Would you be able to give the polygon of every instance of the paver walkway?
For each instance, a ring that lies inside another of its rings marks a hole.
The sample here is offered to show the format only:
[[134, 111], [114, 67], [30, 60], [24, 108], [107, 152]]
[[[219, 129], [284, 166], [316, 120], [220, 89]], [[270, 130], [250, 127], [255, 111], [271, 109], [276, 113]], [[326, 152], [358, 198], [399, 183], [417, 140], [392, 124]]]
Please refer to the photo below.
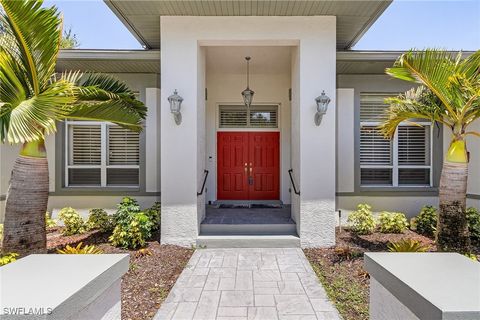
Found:
[[189, 319], [202, 320], [210, 319], [221, 320], [276, 320], [341, 319], [336, 309], [328, 299], [322, 286], [301, 249], [293, 248], [266, 248], [250, 249], [202, 249], [196, 250], [165, 301], [156, 315], [154, 320], [167, 320], [174, 319], [185, 320]]

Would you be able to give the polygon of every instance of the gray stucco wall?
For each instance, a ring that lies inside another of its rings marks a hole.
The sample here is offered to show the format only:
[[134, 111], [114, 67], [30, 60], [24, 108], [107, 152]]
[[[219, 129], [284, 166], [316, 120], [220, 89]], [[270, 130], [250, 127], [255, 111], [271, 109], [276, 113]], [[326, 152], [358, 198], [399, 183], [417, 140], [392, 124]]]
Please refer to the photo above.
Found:
[[[358, 203], [370, 203], [375, 211], [387, 210], [405, 212], [409, 217], [417, 214], [423, 205], [438, 205], [438, 185], [443, 155], [443, 146], [441, 130], [435, 129], [432, 138], [434, 159], [433, 164], [433, 188], [393, 188], [389, 187], [383, 188], [366, 188], [360, 186], [360, 164], [359, 160], [360, 126], [359, 118], [360, 108], [360, 93], [365, 92], [386, 93], [403, 92], [413, 87], [412, 83], [397, 80], [385, 75], [337, 75], [338, 89], [353, 89], [353, 118], [351, 113], [352, 108], [348, 106], [348, 101], [338, 109], [337, 136], [342, 137], [337, 146], [337, 179], [341, 179], [337, 182], [337, 209], [347, 213], [354, 209]], [[354, 172], [353, 176], [338, 175], [339, 172]]]

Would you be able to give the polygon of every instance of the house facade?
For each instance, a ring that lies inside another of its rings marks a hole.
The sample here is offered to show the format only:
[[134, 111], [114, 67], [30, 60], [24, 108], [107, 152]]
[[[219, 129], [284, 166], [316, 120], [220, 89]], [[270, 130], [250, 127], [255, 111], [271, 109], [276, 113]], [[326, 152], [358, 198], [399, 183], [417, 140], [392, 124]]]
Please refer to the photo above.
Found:
[[[426, 121], [421, 128], [407, 123], [400, 125], [394, 140], [385, 140], [376, 128], [386, 107], [382, 99], [411, 88], [412, 84], [392, 79], [384, 74], [384, 68], [391, 66], [401, 52], [361, 52], [349, 50], [389, 5], [390, 1], [144, 1], [113, 1], [105, 2], [145, 47], [145, 51], [65, 50], [60, 53], [57, 71], [76, 70], [111, 73], [128, 84], [149, 108], [144, 131], [138, 135], [107, 123], [85, 122], [68, 122], [59, 124], [57, 133], [47, 138], [50, 179], [49, 211], [71, 206], [85, 212], [92, 207], [114, 208], [123, 196], [134, 196], [144, 207], [160, 200], [162, 209], [161, 243], [186, 246], [209, 244], [208, 240], [230, 239], [230, 244], [252, 239], [258, 243], [267, 236], [255, 238], [255, 232], [233, 236], [227, 232], [213, 236], [203, 233], [202, 225], [210, 207], [219, 205], [272, 204], [288, 207], [295, 230], [294, 234], [275, 234], [272, 243], [308, 247], [333, 246], [340, 210], [343, 218], [360, 203], [370, 203], [376, 211], [399, 211], [414, 217], [423, 205], [438, 205], [438, 185], [443, 156], [449, 144], [449, 131]], [[472, 161], [469, 170], [469, 205], [480, 207], [480, 149], [480, 141], [472, 139], [469, 144]], [[20, 147], [1, 145], [1, 177], [0, 181], [1, 221], [11, 168]], [[318, 113], [316, 100], [323, 93], [329, 98], [328, 109], [322, 117]], [[172, 112], [169, 98], [176, 92], [183, 99], [179, 115]], [[247, 108], [241, 93], [247, 85], [255, 92], [251, 106]], [[251, 57], [248, 77], [245, 57]], [[261, 230], [263, 226], [250, 226], [252, 230]]]

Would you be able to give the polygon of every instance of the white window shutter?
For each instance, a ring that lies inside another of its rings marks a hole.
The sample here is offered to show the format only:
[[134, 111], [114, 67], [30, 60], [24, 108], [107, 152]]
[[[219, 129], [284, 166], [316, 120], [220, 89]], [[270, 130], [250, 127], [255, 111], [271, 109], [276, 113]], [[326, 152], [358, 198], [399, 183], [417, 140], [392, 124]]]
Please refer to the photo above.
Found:
[[70, 164], [75, 165], [101, 165], [101, 129], [100, 125], [72, 125], [70, 128], [71, 152], [70, 157]]
[[111, 125], [108, 128], [108, 165], [139, 165], [139, 133], [117, 126]]

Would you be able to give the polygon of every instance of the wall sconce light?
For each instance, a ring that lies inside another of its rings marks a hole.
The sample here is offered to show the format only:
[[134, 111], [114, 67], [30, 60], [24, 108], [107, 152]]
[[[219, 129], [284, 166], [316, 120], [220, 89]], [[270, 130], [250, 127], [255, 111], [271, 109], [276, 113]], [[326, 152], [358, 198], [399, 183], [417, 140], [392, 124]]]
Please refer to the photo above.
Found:
[[174, 94], [168, 97], [168, 101], [170, 105], [170, 110], [174, 117], [175, 123], [179, 126], [182, 120], [181, 110], [181, 106], [183, 99], [180, 95], [179, 97], [177, 90], [175, 88]]
[[317, 111], [314, 118], [316, 126], [320, 126], [323, 117], [326, 113], [328, 109], [328, 106], [331, 100], [325, 93], [326, 92], [322, 91], [321, 95], [316, 98], [315, 101], [317, 105]]

